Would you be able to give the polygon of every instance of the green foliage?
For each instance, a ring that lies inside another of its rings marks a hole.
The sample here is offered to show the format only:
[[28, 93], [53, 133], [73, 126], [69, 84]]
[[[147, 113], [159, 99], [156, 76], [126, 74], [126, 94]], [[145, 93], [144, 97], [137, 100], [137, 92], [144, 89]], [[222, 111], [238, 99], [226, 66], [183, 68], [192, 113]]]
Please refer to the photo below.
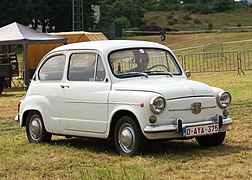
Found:
[[213, 28], [213, 24], [212, 23], [208, 23], [207, 30], [212, 30]]
[[198, 4], [187, 4], [185, 5], [184, 6], [184, 10], [185, 10], [192, 13], [199, 13], [201, 9], [201, 6]]
[[195, 19], [193, 20], [194, 24], [201, 24], [202, 23], [200, 19]]
[[[173, 12], [189, 13], [195, 15], [206, 14], [210, 14], [214, 12], [232, 12], [241, 9], [251, 13], [252, 6], [242, 5], [231, 0], [183, 0], [183, 4], [176, 0], [108, 0], [83, 0], [84, 26], [84, 30], [91, 30], [95, 27], [100, 28], [98, 27], [109, 26], [115, 22], [119, 22], [126, 28], [138, 28], [144, 24], [154, 24], [158, 26], [171, 25], [176, 25], [178, 20], [183, 24], [189, 24], [190, 18], [185, 16], [180, 19]], [[55, 32], [64, 31], [68, 31], [72, 30], [72, 0], [15, 0], [0, 0], [0, 10], [1, 14], [0, 19], [0, 27], [6, 25], [15, 21], [26, 25], [31, 24], [35, 30], [40, 24], [43, 31], [57, 31]], [[144, 19], [144, 14], [148, 11], [162, 11], [162, 13], [171, 12], [167, 17], [163, 16], [163, 23], [159, 24], [158, 19], [162, 19], [162, 17], [155, 17], [148, 22], [148, 20]], [[94, 12], [91, 5], [100, 5], [100, 11], [101, 15], [99, 24], [95, 24]], [[238, 23], [249, 25], [249, 23], [245, 24], [242, 20]], [[202, 19], [202, 27], [206, 25]], [[231, 24], [235, 25], [239, 22], [235, 22]], [[49, 29], [45, 28], [49, 27]]]
[[213, 12], [211, 4], [199, 3], [195, 3], [193, 4], [188, 4], [184, 5], [184, 10], [188, 11], [188, 12], [192, 13], [196, 14], [194, 13], [203, 14], [208, 14], [213, 13]]
[[214, 0], [214, 4], [213, 9], [217, 12], [223, 12], [228, 11], [232, 9], [233, 9], [234, 5], [234, 0]]
[[28, 17], [30, 13], [31, 1], [29, 0], [1, 0], [0, 3], [0, 13], [1, 11], [0, 20], [0, 27], [6, 25], [15, 21], [15, 22], [22, 23], [27, 25], [29, 23], [29, 19], [26, 17]]
[[122, 17], [116, 18], [113, 20], [115, 24], [116, 23], [121, 24], [123, 29], [128, 28], [132, 27], [131, 26], [131, 24], [129, 20], [129, 19], [123, 16]]
[[168, 20], [168, 25], [172, 26], [178, 23], [178, 20], [173, 18]]
[[211, 6], [205, 5], [202, 4], [201, 9], [199, 12], [202, 14], [209, 14], [213, 13], [213, 10]]
[[188, 13], [186, 13], [183, 17], [182, 15], [182, 19], [185, 21], [188, 21], [192, 19], [191, 15]]
[[144, 11], [135, 1], [131, 0], [119, 0], [113, 1], [109, 0], [105, 0], [100, 4], [101, 8], [101, 19], [99, 25], [99, 26], [103, 26], [111, 24], [115, 19], [123, 17], [127, 18], [129, 21], [131, 26], [134, 27], [141, 26], [139, 25], [143, 24]]
[[169, 13], [167, 16], [167, 20], [169, 20], [173, 18], [174, 14], [173, 13]]
[[[0, 0], [0, 12], [2, 12], [0, 19], [0, 26], [6, 25], [15, 21], [27, 25], [32, 23], [33, 29], [37, 29], [38, 25], [42, 26], [42, 32], [49, 31], [68, 31], [72, 30], [72, 0], [66, 0], [65, 1], [59, 0], [24, 0]], [[94, 22], [93, 11], [91, 7], [92, 4], [96, 4], [97, 1], [93, 0], [83, 0], [84, 14], [84, 29], [87, 30], [94, 26]], [[50, 29], [46, 29], [47, 26]]]

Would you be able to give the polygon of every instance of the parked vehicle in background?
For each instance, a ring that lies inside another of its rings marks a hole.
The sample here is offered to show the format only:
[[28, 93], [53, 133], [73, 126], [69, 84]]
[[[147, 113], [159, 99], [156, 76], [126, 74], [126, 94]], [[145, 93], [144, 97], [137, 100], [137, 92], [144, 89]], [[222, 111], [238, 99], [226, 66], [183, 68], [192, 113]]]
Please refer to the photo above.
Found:
[[0, 54], [0, 94], [2, 93], [4, 88], [6, 88], [11, 87], [11, 81], [13, 76], [17, 76], [19, 75], [18, 64], [16, 53], [9, 53], [7, 54]]
[[214, 146], [222, 144], [229, 126], [233, 122], [229, 116], [228, 107], [231, 102], [231, 95], [223, 90], [198, 82], [189, 80], [171, 50], [165, 46], [157, 43], [141, 41], [130, 41], [110, 40], [103, 41], [86, 42], [66, 45], [57, 48], [48, 53], [41, 61], [36, 70], [26, 95], [19, 108], [19, 115], [15, 118], [20, 121], [20, 126], [26, 126], [27, 137], [30, 142], [37, 143], [50, 141], [52, 134], [67, 136], [90, 137], [106, 139], [110, 137], [114, 138], [115, 146], [120, 154], [131, 156], [138, 153], [149, 140], [188, 139], [195, 138], [201, 146]]

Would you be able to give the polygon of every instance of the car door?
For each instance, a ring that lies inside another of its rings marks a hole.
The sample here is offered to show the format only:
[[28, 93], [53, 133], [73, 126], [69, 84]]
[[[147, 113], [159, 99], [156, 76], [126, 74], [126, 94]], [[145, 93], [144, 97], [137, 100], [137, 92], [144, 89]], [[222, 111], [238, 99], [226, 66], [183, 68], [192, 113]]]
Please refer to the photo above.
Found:
[[59, 123], [61, 108], [63, 101], [60, 96], [61, 90], [60, 84], [61, 85], [63, 77], [66, 61], [66, 56], [62, 53], [56, 53], [47, 57], [41, 66], [40, 66], [38, 71], [37, 80], [32, 82], [36, 88], [28, 89], [33, 92], [34, 98], [36, 95], [37, 102], [36, 106], [39, 106], [41, 109], [41, 114], [44, 119], [43, 119], [48, 131], [56, 133], [60, 133]]
[[93, 52], [75, 52], [69, 55], [69, 61], [67, 77], [66, 82], [61, 85], [62, 91], [64, 98], [64, 108], [61, 113], [61, 124], [64, 129], [68, 131], [79, 131], [99, 133], [105, 133], [107, 126], [107, 119], [108, 97], [111, 85], [106, 75], [104, 66], [101, 57], [97, 53]]

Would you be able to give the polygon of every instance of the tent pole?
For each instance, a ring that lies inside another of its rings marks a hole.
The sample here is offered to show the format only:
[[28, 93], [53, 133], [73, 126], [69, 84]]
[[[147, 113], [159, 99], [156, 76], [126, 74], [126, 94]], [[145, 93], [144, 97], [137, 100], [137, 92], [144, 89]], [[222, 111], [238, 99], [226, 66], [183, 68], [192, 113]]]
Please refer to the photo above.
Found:
[[26, 68], [27, 64], [27, 43], [25, 42], [23, 42], [22, 46], [23, 50], [23, 54], [24, 64], [24, 73], [23, 71], [24, 75], [24, 84], [28, 86], [29, 84], [28, 85], [28, 80], [27, 67]]

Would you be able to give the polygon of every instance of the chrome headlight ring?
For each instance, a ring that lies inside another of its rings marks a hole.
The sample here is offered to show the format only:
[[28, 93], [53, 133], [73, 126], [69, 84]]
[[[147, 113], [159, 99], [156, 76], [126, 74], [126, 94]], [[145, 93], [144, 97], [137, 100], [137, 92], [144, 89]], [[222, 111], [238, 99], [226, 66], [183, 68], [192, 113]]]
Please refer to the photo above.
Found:
[[150, 101], [150, 109], [153, 113], [158, 114], [159, 114], [165, 109], [166, 103], [166, 102], [164, 98], [160, 96], [155, 96], [157, 97], [153, 97]]
[[220, 108], [226, 108], [230, 105], [231, 101], [232, 97], [231, 99], [231, 94], [228, 92], [220, 92], [219, 94], [218, 92], [217, 99], [217, 103]]

